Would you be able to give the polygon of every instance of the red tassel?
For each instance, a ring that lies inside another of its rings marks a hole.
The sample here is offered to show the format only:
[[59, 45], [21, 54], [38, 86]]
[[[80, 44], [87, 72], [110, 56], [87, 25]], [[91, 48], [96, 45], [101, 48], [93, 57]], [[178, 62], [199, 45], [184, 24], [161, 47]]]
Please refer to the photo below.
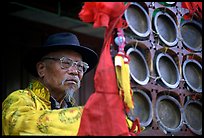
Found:
[[[132, 128], [130, 130], [130, 134], [133, 135], [138, 135], [141, 131], [139, 118], [137, 117], [133, 123]], [[136, 133], [134, 132], [136, 128], [137, 125], [138, 129]]]

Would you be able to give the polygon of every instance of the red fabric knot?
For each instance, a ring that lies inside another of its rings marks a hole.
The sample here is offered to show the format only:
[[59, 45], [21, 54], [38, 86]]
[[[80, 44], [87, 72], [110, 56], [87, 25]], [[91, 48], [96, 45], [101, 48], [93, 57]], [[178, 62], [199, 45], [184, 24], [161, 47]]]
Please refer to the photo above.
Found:
[[[84, 22], [93, 22], [93, 27], [95, 28], [102, 27], [106, 27], [108, 28], [121, 14], [126, 8], [123, 2], [85, 2], [84, 6], [83, 6], [81, 11], [79, 14], [80, 19]], [[127, 25], [126, 21], [121, 18], [120, 18], [117, 24], [116, 23], [116, 28], [123, 27], [127, 26]]]
[[193, 17], [198, 18], [196, 19], [202, 20], [202, 2], [182, 2], [182, 3], [181, 7], [184, 8], [188, 9], [189, 11], [189, 13], [185, 14], [184, 17], [185, 20], [191, 19]]

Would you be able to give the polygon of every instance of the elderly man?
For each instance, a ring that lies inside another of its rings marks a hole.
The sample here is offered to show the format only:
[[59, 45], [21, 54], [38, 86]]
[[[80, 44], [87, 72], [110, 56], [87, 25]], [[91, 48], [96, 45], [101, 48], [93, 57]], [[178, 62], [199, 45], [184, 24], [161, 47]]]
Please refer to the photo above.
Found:
[[82, 106], [73, 107], [74, 103], [73, 93], [80, 88], [80, 82], [82, 79], [84, 74], [92, 69], [98, 63], [98, 56], [94, 51], [86, 47], [81, 46], [76, 36], [71, 33], [57, 33], [49, 36], [43, 47], [36, 48], [27, 53], [25, 60], [25, 67], [35, 78], [26, 89], [12, 92], [4, 101], [2, 105], [2, 134], [5, 135], [77, 135], [78, 130], [82, 113]]

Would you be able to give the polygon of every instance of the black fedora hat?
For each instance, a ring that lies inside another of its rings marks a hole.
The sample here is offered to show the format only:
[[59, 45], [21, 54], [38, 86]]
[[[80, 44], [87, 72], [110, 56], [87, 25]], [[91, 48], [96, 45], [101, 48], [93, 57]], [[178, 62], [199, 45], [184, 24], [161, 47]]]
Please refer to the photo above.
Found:
[[64, 33], [58, 33], [50, 35], [47, 39], [42, 47], [39, 47], [31, 48], [25, 53], [24, 58], [24, 65], [28, 72], [32, 73], [30, 74], [36, 77], [38, 76], [36, 69], [36, 63], [41, 60], [42, 57], [47, 54], [51, 52], [59, 50], [68, 49], [73, 50], [81, 54], [84, 62], [88, 63], [89, 67], [87, 71], [88, 72], [92, 69], [94, 68], [98, 61], [98, 56], [94, 51], [87, 47], [80, 45], [78, 38], [74, 34], [66, 32], [62, 32]]

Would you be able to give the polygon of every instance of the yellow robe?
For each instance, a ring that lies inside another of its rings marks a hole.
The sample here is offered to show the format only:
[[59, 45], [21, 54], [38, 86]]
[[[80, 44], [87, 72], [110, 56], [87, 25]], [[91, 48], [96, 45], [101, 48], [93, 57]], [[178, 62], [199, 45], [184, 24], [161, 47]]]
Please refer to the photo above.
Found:
[[82, 106], [67, 108], [65, 109], [51, 110], [50, 95], [46, 88], [42, 84], [37, 81], [30, 83], [32, 84], [31, 88], [28, 88], [24, 90], [18, 90], [12, 93], [3, 101], [2, 108], [2, 135], [77, 135], [83, 108]]
[[[63, 136], [67, 135], [73, 136], [77, 135], [81, 119], [82, 112], [83, 110], [83, 106], [80, 106], [63, 109], [57, 109], [51, 110], [50, 93], [41, 83], [37, 81], [33, 81], [30, 87], [24, 90], [17, 90], [12, 93], [3, 101], [2, 106], [2, 135], [51, 135], [56, 136], [63, 135]], [[129, 128], [133, 127], [132, 126], [132, 121], [127, 118], [126, 119]]]

